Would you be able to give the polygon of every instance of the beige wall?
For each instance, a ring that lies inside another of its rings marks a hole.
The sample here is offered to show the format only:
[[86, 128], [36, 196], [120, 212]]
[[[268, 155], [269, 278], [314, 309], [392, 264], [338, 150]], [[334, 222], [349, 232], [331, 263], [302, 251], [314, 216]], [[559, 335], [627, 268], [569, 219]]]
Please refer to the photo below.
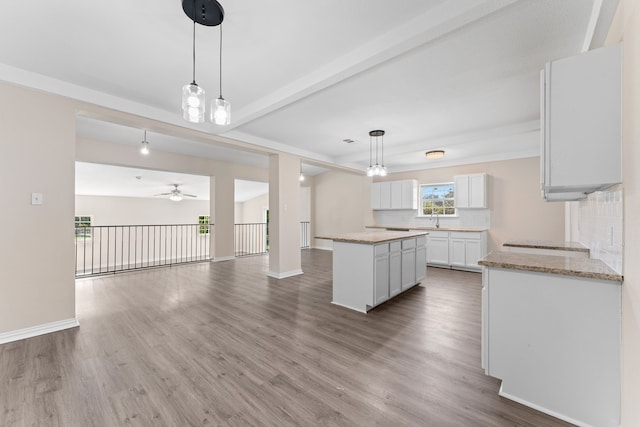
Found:
[[265, 194], [238, 204], [241, 204], [241, 215], [236, 217], [239, 221], [239, 223], [260, 223], [265, 222], [264, 211], [269, 208], [269, 194], [265, 192]]
[[300, 239], [300, 195], [299, 186], [300, 160], [295, 156], [284, 153], [270, 156], [269, 163], [269, 276], [280, 278], [302, 273], [301, 266]]
[[628, 427], [640, 425], [640, 265], [640, 185], [640, 148], [637, 143], [640, 139], [640, 66], [640, 7], [637, 0], [621, 0], [618, 28], [611, 31], [619, 31], [617, 39], [623, 41], [623, 169], [624, 230], [623, 269], [624, 282], [622, 288], [622, 425]]
[[[16, 330], [57, 321], [75, 318], [74, 248], [73, 227], [75, 139], [75, 111], [73, 103], [66, 99], [0, 83], [0, 180], [3, 190], [3, 199], [0, 211], [0, 255], [2, 275], [0, 282], [0, 333]], [[44, 202], [40, 207], [31, 205], [31, 192], [43, 192]]]
[[488, 251], [499, 250], [505, 241], [511, 239], [537, 239], [557, 241], [564, 241], [564, 203], [558, 202], [552, 203], [543, 201], [540, 194], [539, 167], [539, 159], [535, 157], [522, 159], [483, 163], [453, 167], [428, 169], [387, 175], [387, 180], [410, 179], [417, 179], [420, 184], [444, 182], [452, 182], [454, 175], [487, 172], [488, 205], [490, 210], [490, 229], [488, 235]]
[[93, 226], [109, 225], [150, 225], [173, 224], [197, 224], [199, 215], [209, 215], [209, 209], [210, 205], [208, 200], [190, 200], [186, 198], [179, 202], [174, 202], [164, 198], [111, 197], [107, 196], [75, 196], [75, 215], [93, 215]]
[[[373, 222], [370, 206], [370, 179], [363, 175], [358, 175], [337, 171], [331, 171], [315, 176], [314, 200], [312, 204], [313, 220], [315, 225], [312, 236], [349, 232], [359, 232], [364, 231], [364, 226]], [[331, 241], [318, 239], [312, 239], [312, 247], [331, 249]]]

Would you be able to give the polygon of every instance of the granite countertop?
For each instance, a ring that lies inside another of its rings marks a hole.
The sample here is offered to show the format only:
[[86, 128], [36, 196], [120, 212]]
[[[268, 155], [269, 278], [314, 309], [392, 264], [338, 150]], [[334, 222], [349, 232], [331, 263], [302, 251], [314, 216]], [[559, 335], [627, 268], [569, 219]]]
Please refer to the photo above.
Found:
[[341, 242], [364, 244], [375, 244], [414, 237], [427, 235], [429, 232], [405, 231], [374, 231], [370, 232], [365, 232], [343, 233], [321, 236], [315, 236], [316, 239], [323, 239]]
[[563, 256], [530, 254], [524, 253], [496, 251], [498, 252], [492, 252], [478, 262], [478, 264], [489, 267], [546, 273], [581, 277], [622, 282], [623, 276], [617, 273], [603, 262], [597, 259], [583, 258], [575, 258]]
[[439, 231], [446, 231], [469, 232], [478, 232], [487, 231], [487, 228], [474, 228], [452, 227], [440, 227], [438, 228], [434, 226], [413, 226], [381, 225], [367, 225], [366, 228], [392, 229], [395, 230], [416, 230]]
[[557, 242], [538, 240], [511, 240], [504, 243], [503, 246], [508, 247], [519, 247], [526, 248], [547, 249], [554, 250], [575, 251], [589, 253], [589, 249], [582, 244], [577, 242]]

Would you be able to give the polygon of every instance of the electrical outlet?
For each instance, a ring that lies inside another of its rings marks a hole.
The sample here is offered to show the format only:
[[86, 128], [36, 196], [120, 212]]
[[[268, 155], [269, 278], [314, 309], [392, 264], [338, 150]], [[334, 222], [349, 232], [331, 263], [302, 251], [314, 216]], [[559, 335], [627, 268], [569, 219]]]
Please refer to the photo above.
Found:
[[31, 193], [31, 204], [34, 205], [42, 205], [43, 203], [43, 194], [41, 193]]

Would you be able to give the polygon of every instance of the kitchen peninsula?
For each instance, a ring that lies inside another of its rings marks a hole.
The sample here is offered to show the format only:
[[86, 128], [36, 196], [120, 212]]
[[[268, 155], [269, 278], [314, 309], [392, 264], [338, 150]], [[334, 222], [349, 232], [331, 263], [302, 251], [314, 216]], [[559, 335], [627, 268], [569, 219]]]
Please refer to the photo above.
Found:
[[377, 231], [373, 232], [347, 233], [315, 237], [333, 241], [333, 299], [331, 303], [365, 313], [372, 308], [392, 298], [414, 286], [426, 277], [426, 236], [429, 232], [419, 231]]

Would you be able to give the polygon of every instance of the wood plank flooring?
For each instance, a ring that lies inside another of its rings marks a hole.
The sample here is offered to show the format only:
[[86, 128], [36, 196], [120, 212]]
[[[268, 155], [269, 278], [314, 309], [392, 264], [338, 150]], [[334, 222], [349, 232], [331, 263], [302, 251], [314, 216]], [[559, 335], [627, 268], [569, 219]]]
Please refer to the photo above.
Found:
[[365, 315], [331, 304], [331, 251], [303, 250], [303, 275], [281, 280], [266, 277], [268, 258], [264, 256], [242, 258], [226, 262], [193, 264], [77, 281], [77, 312], [81, 327], [0, 346], [0, 426], [274, 426], [567, 426], [563, 422], [498, 396], [499, 381], [485, 376], [480, 366], [480, 274], [429, 268], [427, 281]]

